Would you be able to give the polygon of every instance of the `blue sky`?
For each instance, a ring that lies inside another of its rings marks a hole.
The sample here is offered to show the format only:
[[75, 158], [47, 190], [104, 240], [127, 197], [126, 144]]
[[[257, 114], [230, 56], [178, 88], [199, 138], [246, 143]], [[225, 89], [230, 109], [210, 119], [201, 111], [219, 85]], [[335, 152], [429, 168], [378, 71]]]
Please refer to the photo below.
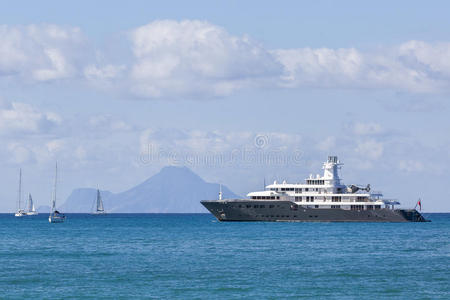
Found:
[[[18, 167], [23, 169], [25, 190], [33, 193], [37, 203], [43, 205], [50, 202], [53, 163], [57, 159], [61, 164], [60, 203], [75, 187], [98, 186], [117, 193], [155, 174], [162, 166], [170, 164], [186, 165], [209, 181], [221, 182], [242, 195], [261, 187], [263, 179], [301, 181], [310, 173], [320, 173], [321, 163], [329, 153], [339, 155], [344, 162], [343, 176], [346, 183], [371, 183], [374, 188], [383, 190], [386, 196], [399, 199], [405, 206], [413, 206], [420, 196], [427, 211], [450, 211], [449, 192], [440, 188], [447, 184], [446, 171], [450, 162], [450, 151], [448, 98], [450, 90], [450, 23], [448, 2], [385, 1], [369, 4], [358, 1], [285, 1], [276, 4], [269, 1], [227, 1], [219, 4], [208, 1], [134, 1], [127, 4], [111, 1], [64, 3], [57, 1], [16, 1], [0, 3], [0, 154], [1, 172], [0, 211], [12, 211], [15, 206]], [[271, 155], [279, 160], [263, 164], [256, 157], [266, 158]], [[148, 160], [147, 149], [157, 155]]]

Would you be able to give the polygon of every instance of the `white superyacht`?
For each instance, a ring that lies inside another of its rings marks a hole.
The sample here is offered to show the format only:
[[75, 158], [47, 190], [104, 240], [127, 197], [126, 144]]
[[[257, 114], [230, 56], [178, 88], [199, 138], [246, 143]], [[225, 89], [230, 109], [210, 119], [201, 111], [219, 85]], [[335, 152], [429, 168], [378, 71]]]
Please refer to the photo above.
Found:
[[303, 184], [299, 183], [290, 184], [285, 182], [279, 183], [275, 182], [265, 187], [263, 191], [252, 192], [247, 195], [248, 199], [222, 199], [221, 192], [218, 200], [206, 200], [200, 202], [220, 221], [283, 221], [306, 222], [426, 222], [425, 218], [415, 209], [396, 209], [395, 205], [401, 204], [396, 201], [383, 199], [381, 192], [372, 192], [369, 185], [362, 187], [354, 185], [344, 185], [339, 177], [338, 170], [342, 165], [336, 156], [329, 156], [327, 161], [323, 165], [324, 172], [322, 176], [318, 175], [307, 178]]

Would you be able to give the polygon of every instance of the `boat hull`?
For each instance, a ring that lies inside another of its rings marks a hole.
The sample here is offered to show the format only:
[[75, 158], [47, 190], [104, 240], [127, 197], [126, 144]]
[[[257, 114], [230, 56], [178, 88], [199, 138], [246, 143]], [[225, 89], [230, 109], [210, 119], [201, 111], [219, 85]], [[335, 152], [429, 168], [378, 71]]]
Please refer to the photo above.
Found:
[[64, 222], [66, 217], [64, 216], [49, 216], [49, 219], [48, 219], [50, 223], [62, 223]]
[[219, 221], [246, 221], [287, 222], [426, 222], [425, 218], [415, 210], [403, 210], [399, 209], [393, 210], [384, 208], [373, 210], [347, 210], [339, 208], [313, 208], [306, 205], [299, 205], [290, 201], [263, 201], [239, 199], [221, 200], [201, 201], [202, 205], [206, 207]]
[[107, 214], [107, 213], [103, 211], [101, 212], [94, 212], [90, 214], [92, 215], [99, 216], [103, 216]]

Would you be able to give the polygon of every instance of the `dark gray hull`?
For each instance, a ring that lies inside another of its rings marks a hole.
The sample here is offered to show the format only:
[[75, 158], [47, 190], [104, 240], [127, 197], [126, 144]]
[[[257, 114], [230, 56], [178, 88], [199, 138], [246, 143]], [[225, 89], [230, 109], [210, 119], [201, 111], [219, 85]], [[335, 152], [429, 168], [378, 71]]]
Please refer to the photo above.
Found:
[[239, 199], [234, 199], [230, 200], [222, 200], [200, 201], [219, 221], [275, 221], [298, 222], [426, 222], [423, 216], [415, 210], [405, 210], [399, 209], [393, 210], [384, 208], [373, 210], [346, 210], [338, 208], [313, 208], [306, 205], [298, 205], [289, 201], [263, 201]]

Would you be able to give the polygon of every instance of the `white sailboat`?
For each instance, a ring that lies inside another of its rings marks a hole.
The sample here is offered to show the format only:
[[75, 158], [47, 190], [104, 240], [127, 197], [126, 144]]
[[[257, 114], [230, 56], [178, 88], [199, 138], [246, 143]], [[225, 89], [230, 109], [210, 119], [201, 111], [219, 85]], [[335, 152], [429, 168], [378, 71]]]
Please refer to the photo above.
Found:
[[57, 175], [57, 164], [56, 162], [55, 173], [55, 178], [53, 194], [52, 201], [52, 206], [51, 211], [49, 217], [49, 222], [52, 223], [61, 223], [65, 221], [66, 217], [65, 215], [56, 210], [56, 195]]
[[97, 189], [96, 206], [96, 210], [92, 213], [95, 215], [102, 215], [106, 214], [101, 197], [101, 195], [99, 189]]
[[19, 184], [18, 197], [17, 208], [17, 212], [15, 213], [15, 217], [21, 217], [25, 216], [25, 212], [22, 208], [21, 210], [21, 204], [22, 190], [21, 192], [22, 186], [22, 173], [20, 168], [19, 173]]
[[35, 209], [35, 208], [31, 194], [29, 194], [28, 201], [27, 210], [25, 214], [28, 215], [38, 215], [38, 213]]

